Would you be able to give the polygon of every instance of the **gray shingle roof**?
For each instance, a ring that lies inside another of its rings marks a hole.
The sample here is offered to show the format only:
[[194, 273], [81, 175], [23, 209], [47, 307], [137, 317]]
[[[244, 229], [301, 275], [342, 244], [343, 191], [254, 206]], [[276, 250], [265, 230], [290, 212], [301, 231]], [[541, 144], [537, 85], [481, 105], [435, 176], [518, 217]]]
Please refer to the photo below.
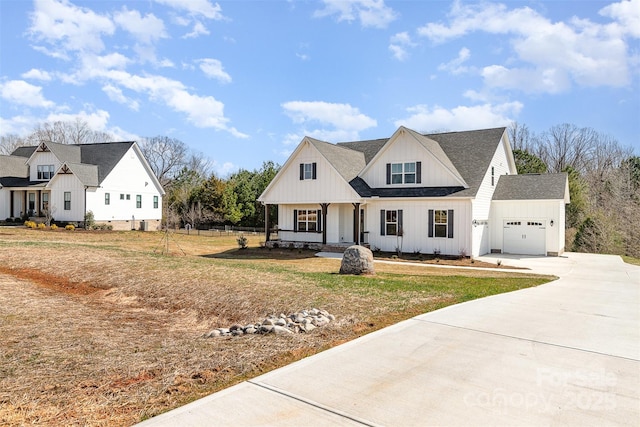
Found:
[[345, 148], [337, 145], [321, 141], [308, 137], [307, 138], [316, 148], [334, 167], [343, 178], [348, 182], [355, 178], [358, 174], [365, 166], [365, 157], [363, 153]]
[[436, 134], [431, 134], [425, 135], [438, 142], [442, 148], [454, 165], [469, 187], [455, 194], [455, 196], [475, 196], [480, 187], [481, 182], [490, 166], [491, 161], [506, 129], [505, 127], [490, 129], [444, 133]]
[[536, 174], [506, 175], [500, 176], [492, 200], [559, 200], [568, 198], [568, 175], [565, 173], [556, 173], [554, 174]]
[[[96, 186], [101, 183], [135, 142], [130, 141], [128, 142], [115, 142], [92, 144], [87, 144], [69, 145], [53, 143], [45, 143], [50, 151], [63, 163], [68, 164], [71, 169], [85, 185]], [[29, 158], [37, 148], [37, 146], [31, 146], [27, 147], [18, 147], [11, 155], [16, 156]]]
[[[395, 189], [365, 189], [361, 183], [354, 181], [352, 185], [361, 196], [366, 197], [373, 192], [383, 197], [436, 197], [430, 194], [449, 195], [459, 197], [472, 197], [476, 195], [484, 176], [505, 131], [504, 127], [490, 129], [419, 135], [427, 138], [420, 138], [434, 154], [440, 151], [434, 147], [438, 144], [445, 156], [438, 154], [440, 160], [446, 165], [453, 165], [454, 169], [468, 186], [468, 188], [456, 187], [431, 188], [427, 190], [418, 190], [410, 191]], [[389, 138], [372, 140], [338, 143], [339, 146], [362, 152], [368, 164], [390, 139]], [[434, 145], [431, 140], [438, 143]]]

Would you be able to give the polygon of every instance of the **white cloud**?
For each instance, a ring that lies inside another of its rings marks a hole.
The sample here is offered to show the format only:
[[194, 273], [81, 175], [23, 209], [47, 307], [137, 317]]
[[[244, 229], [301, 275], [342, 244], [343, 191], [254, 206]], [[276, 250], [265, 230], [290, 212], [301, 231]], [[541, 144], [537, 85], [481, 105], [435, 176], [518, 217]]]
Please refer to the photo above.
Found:
[[208, 19], [219, 20], [226, 19], [221, 13], [222, 9], [218, 3], [213, 4], [207, 0], [154, 0], [158, 3], [166, 5], [178, 10], [184, 11], [194, 16], [202, 16]]
[[52, 79], [51, 75], [47, 71], [36, 69], [32, 69], [22, 74], [21, 77], [27, 79], [31, 79], [45, 81], [51, 81]]
[[629, 0], [611, 4], [603, 8], [599, 11], [600, 15], [611, 18], [616, 21], [622, 34], [627, 35], [631, 37], [640, 38], [640, 0]]
[[314, 11], [314, 17], [322, 18], [328, 16], [337, 15], [336, 18], [338, 22], [344, 21], [351, 22], [358, 19], [363, 27], [386, 28], [388, 24], [396, 19], [398, 15], [393, 9], [385, 5], [383, 0], [352, 0], [348, 1], [342, 0], [323, 0], [324, 5], [324, 9]]
[[107, 124], [110, 116], [108, 112], [103, 110], [98, 110], [94, 112], [90, 112], [82, 111], [79, 113], [74, 114], [56, 113], [49, 114], [44, 121], [47, 122], [57, 122], [55, 121], [70, 122], [79, 119], [87, 123], [92, 130], [101, 131], [107, 131]]
[[406, 109], [410, 116], [394, 121], [395, 126], [405, 126], [420, 132], [426, 132], [438, 130], [465, 130], [480, 129], [495, 126], [505, 126], [514, 120], [524, 106], [518, 102], [509, 102], [497, 105], [487, 104], [472, 106], [459, 106], [449, 110], [437, 105], [430, 109], [427, 105], [418, 105]]
[[50, 108], [56, 106], [53, 102], [48, 100], [43, 96], [41, 87], [33, 85], [22, 80], [13, 80], [5, 82], [0, 82], [0, 96], [7, 101], [17, 104], [31, 107]]
[[212, 164], [212, 167], [215, 172], [216, 176], [221, 177], [227, 177], [234, 172], [239, 171], [240, 167], [230, 162], [225, 162], [221, 164], [214, 160]]
[[19, 115], [6, 119], [0, 116], [0, 124], [1, 134], [16, 134], [21, 136], [25, 136], [33, 130], [34, 123], [38, 123], [38, 120], [31, 116], [25, 115]]
[[[286, 114], [297, 124], [302, 125], [301, 134], [327, 141], [338, 141], [358, 139], [360, 131], [377, 126], [377, 121], [361, 113], [358, 109], [347, 104], [340, 104], [318, 101], [314, 102], [296, 101], [291, 101], [281, 104]], [[299, 135], [288, 134], [283, 143], [288, 144], [301, 141]], [[308, 129], [305, 125], [317, 124], [320, 128]]]
[[204, 72], [207, 77], [215, 79], [223, 83], [229, 83], [233, 80], [230, 75], [224, 71], [222, 64], [219, 60], [210, 58], [203, 59], [197, 60], [199, 64], [200, 69]]
[[471, 56], [469, 48], [463, 47], [459, 52], [457, 57], [447, 63], [440, 64], [438, 69], [442, 71], [448, 71], [455, 75], [465, 73], [470, 69], [463, 65]]
[[[511, 43], [518, 60], [522, 63], [510, 69], [503, 65], [492, 65], [484, 68], [482, 74], [486, 79], [486, 84], [492, 87], [556, 93], [569, 88], [573, 82], [585, 86], [609, 86], [618, 87], [628, 85], [631, 80], [629, 48], [620, 36], [621, 32], [637, 37], [637, 30], [633, 29], [639, 14], [640, 0], [617, 3], [601, 10], [601, 14], [618, 20], [613, 24], [604, 25], [582, 19], [574, 18], [567, 22], [553, 22], [527, 6], [509, 10], [504, 4], [484, 3], [469, 5], [455, 2], [450, 13], [450, 24], [430, 23], [418, 29], [418, 33], [436, 43], [442, 43], [475, 31], [512, 36]], [[506, 78], [503, 84], [497, 75]], [[530, 79], [537, 75], [533, 86]]]
[[163, 21], [152, 14], [147, 14], [143, 18], [138, 10], [128, 10], [126, 6], [121, 11], [114, 14], [114, 21], [121, 27], [131, 34], [139, 43], [146, 44], [151, 44], [159, 39], [168, 37]]
[[189, 38], [195, 38], [200, 36], [201, 35], [209, 35], [210, 33], [208, 29], [199, 21], [195, 21], [194, 26], [192, 32], [185, 34], [182, 38], [188, 39]]
[[569, 89], [571, 85], [569, 75], [565, 70], [557, 68], [536, 69], [516, 68], [508, 68], [497, 65], [493, 65], [483, 68], [481, 73], [486, 85], [490, 88], [517, 89], [527, 93], [536, 93], [541, 92], [554, 94], [563, 92]]
[[28, 32], [37, 40], [43, 41], [52, 45], [52, 49], [42, 51], [52, 56], [64, 57], [66, 51], [99, 52], [105, 48], [102, 39], [102, 35], [112, 35], [116, 29], [110, 18], [97, 14], [91, 10], [75, 6], [66, 0], [36, 0], [34, 4], [34, 10], [31, 15], [31, 26]]
[[152, 101], [164, 103], [175, 111], [185, 114], [188, 121], [198, 127], [205, 128], [212, 128], [226, 131], [238, 138], [245, 138], [249, 136], [228, 125], [229, 119], [224, 116], [224, 104], [211, 96], [201, 96], [189, 93], [181, 82], [156, 75], [133, 75], [123, 70], [106, 70], [101, 73], [101, 77], [108, 79], [115, 84], [133, 91], [147, 94]]
[[103, 92], [109, 97], [112, 101], [117, 102], [126, 106], [132, 110], [137, 111], [139, 110], [139, 103], [135, 100], [126, 97], [123, 93], [121, 89], [109, 84], [102, 87]]
[[407, 59], [409, 55], [407, 48], [414, 47], [418, 44], [413, 42], [410, 36], [407, 32], [403, 32], [395, 34], [391, 37], [390, 42], [389, 48], [392, 52], [394, 57], [399, 61], [403, 61]]

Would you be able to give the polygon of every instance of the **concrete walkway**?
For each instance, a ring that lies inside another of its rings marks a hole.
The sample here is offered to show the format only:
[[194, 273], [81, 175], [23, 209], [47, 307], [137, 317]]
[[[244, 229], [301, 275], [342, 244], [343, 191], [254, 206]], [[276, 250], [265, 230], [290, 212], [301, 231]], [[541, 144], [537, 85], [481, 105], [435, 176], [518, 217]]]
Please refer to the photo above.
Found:
[[558, 275], [560, 280], [545, 285], [468, 302], [418, 316], [214, 394], [140, 424], [144, 426], [259, 426], [348, 425], [420, 426], [431, 425], [638, 425], [640, 418], [640, 267], [625, 265], [619, 257], [571, 253], [557, 258], [493, 256], [482, 259], [531, 269], [536, 272]]

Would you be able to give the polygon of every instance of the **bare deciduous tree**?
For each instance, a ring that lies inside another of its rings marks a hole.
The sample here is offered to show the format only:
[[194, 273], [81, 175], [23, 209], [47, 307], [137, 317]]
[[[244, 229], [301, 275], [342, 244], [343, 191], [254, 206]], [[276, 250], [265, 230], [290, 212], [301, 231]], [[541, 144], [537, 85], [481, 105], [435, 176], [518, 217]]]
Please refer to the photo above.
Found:
[[16, 134], [7, 134], [0, 137], [0, 154], [5, 155], [10, 155], [18, 147], [26, 145], [25, 139], [20, 137]]
[[162, 186], [166, 186], [184, 166], [187, 154], [187, 146], [181, 141], [177, 139], [164, 136], [155, 136], [157, 137], [143, 138], [140, 142], [140, 147], [144, 155]]

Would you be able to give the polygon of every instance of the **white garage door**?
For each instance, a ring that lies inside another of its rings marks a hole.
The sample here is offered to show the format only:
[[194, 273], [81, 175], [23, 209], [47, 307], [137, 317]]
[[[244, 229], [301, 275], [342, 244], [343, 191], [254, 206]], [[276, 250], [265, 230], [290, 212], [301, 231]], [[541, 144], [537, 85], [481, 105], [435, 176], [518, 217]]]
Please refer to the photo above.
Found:
[[546, 255], [546, 237], [545, 222], [541, 220], [505, 220], [504, 223], [503, 240], [504, 238], [503, 252], [513, 254], [540, 255]]

